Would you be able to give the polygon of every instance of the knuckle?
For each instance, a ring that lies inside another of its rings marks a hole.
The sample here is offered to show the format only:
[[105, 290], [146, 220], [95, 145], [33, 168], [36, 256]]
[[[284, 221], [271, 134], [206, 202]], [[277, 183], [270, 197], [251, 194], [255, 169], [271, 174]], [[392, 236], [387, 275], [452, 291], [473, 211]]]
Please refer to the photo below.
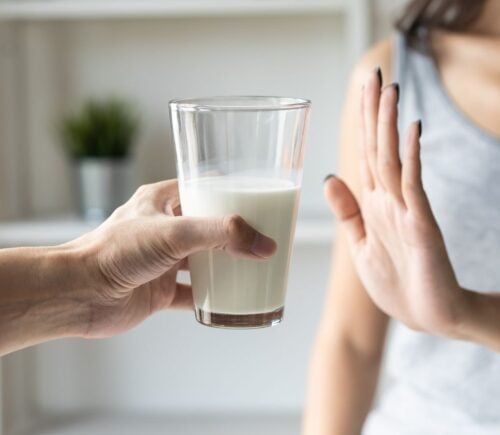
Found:
[[418, 183], [412, 180], [404, 180], [402, 184], [402, 189], [406, 191], [414, 191], [418, 190]]
[[243, 224], [243, 218], [240, 216], [236, 214], [233, 214], [226, 216], [223, 223], [226, 233], [229, 237], [233, 237], [233, 236], [238, 234]]
[[138, 187], [135, 193], [138, 196], [140, 196], [144, 194], [148, 191], [149, 185], [142, 185]]
[[224, 226], [226, 234], [231, 241], [240, 244], [244, 244], [251, 243], [253, 239], [253, 232], [242, 217], [236, 214], [232, 214], [224, 218]]
[[138, 189], [137, 189], [130, 202], [133, 209], [136, 215], [148, 215], [152, 214], [155, 210], [155, 188], [150, 184], [140, 186]]
[[122, 204], [122, 205], [116, 208], [113, 212], [111, 216], [113, 218], [120, 219], [126, 216], [128, 211], [127, 208], [126, 204]]
[[155, 191], [155, 189], [154, 184], [145, 184], [138, 187], [134, 195], [137, 199], [142, 200], [146, 199], [153, 196]]
[[388, 156], [384, 157], [383, 157], [378, 160], [378, 164], [379, 168], [386, 170], [394, 170], [398, 169], [398, 165], [396, 161], [392, 158]]

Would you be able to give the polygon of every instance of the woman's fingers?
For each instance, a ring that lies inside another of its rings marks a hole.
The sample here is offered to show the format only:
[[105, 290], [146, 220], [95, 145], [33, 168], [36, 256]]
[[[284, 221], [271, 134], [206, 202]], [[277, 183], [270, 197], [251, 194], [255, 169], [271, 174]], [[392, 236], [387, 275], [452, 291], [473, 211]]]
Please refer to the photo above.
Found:
[[345, 183], [340, 179], [332, 175], [326, 178], [324, 189], [326, 198], [334, 214], [344, 227], [352, 244], [356, 245], [363, 241], [365, 237], [365, 230], [360, 208], [357, 201], [352, 193]]
[[428, 199], [423, 187], [421, 173], [420, 146], [420, 138], [422, 130], [422, 126], [421, 121], [417, 121], [410, 126], [406, 135], [404, 149], [404, 155], [401, 187], [404, 200], [408, 209], [418, 215], [427, 217], [432, 214]]
[[382, 76], [380, 68], [377, 68], [369, 74], [368, 80], [364, 88], [363, 97], [363, 130], [364, 128], [363, 142], [365, 154], [371, 176], [376, 187], [378, 183], [377, 164], [377, 135], [378, 117], [380, 98], [380, 94], [382, 82]]
[[378, 116], [377, 139], [377, 171], [380, 183], [385, 190], [394, 196], [399, 201], [403, 201], [401, 189], [401, 163], [399, 157], [399, 141], [397, 125], [397, 105], [399, 97], [399, 85], [393, 84], [384, 89], [381, 96]]
[[359, 143], [358, 152], [359, 150], [360, 171], [360, 175], [362, 186], [369, 190], [373, 190], [375, 186], [368, 162], [368, 159], [364, 142], [365, 142], [365, 134], [364, 111], [364, 100], [365, 86], [363, 86], [361, 90], [361, 95], [359, 108], [360, 128], [358, 141]]

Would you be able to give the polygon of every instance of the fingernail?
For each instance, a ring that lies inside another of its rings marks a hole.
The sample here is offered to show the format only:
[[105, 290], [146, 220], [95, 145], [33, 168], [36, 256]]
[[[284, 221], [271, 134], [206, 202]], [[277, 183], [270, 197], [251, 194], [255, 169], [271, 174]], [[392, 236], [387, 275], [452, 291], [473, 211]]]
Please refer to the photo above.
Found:
[[270, 238], [267, 237], [259, 233], [257, 233], [254, 240], [250, 250], [253, 254], [259, 257], [266, 258], [271, 257], [275, 252], [277, 248], [276, 242]]
[[333, 178], [335, 178], [335, 175], [333, 174], [328, 174], [324, 179], [324, 183], [330, 179]]
[[418, 126], [419, 138], [421, 138], [422, 132], [422, 121], [420, 120], [418, 120]]
[[400, 95], [400, 87], [398, 83], [393, 83], [392, 85], [394, 88], [396, 92], [397, 96], [397, 103], [399, 103]]
[[379, 86], [382, 87], [383, 83], [382, 71], [380, 66], [377, 66], [376, 71], [379, 82]]

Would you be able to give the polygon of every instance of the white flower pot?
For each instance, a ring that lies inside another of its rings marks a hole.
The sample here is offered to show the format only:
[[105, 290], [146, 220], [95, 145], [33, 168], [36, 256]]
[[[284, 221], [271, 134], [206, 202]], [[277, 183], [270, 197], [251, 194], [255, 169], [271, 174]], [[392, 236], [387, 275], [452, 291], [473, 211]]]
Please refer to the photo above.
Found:
[[77, 161], [77, 167], [80, 195], [80, 203], [82, 213], [86, 220], [95, 221], [101, 221], [107, 218], [116, 208], [127, 200], [131, 193], [132, 188], [131, 165], [130, 159], [86, 158]]

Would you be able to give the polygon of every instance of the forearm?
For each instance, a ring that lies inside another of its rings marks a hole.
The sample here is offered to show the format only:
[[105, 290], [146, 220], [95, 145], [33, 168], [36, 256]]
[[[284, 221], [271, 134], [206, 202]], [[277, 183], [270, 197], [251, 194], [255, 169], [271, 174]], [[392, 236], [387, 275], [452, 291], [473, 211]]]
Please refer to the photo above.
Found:
[[360, 435], [365, 418], [371, 406], [377, 385], [381, 358], [364, 356], [351, 345], [348, 340], [340, 337], [336, 338], [320, 334], [316, 341], [311, 362], [309, 378], [309, 388], [305, 411], [303, 430], [303, 435]]
[[463, 308], [456, 324], [451, 328], [451, 332], [448, 335], [454, 338], [476, 342], [500, 353], [500, 294], [484, 294], [466, 290], [462, 290], [463, 294]]
[[19, 349], [56, 338], [79, 335], [88, 319], [88, 307], [81, 296], [80, 287], [82, 286], [81, 271], [85, 269], [84, 258], [68, 247], [46, 247], [42, 248], [20, 248], [0, 250], [0, 356]]

